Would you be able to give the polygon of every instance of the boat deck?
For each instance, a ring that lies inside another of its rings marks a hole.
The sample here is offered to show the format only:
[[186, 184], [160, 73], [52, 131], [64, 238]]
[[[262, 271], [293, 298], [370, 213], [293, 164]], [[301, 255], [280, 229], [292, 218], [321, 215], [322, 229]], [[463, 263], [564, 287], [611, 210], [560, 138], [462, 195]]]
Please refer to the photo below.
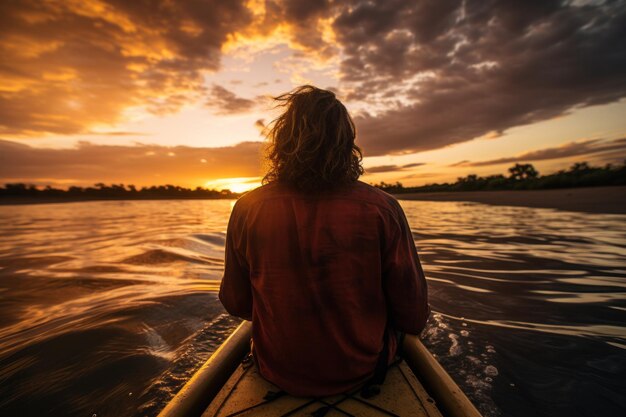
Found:
[[237, 368], [203, 414], [202, 417], [252, 416], [323, 416], [327, 417], [342, 416], [393, 416], [438, 417], [442, 416], [432, 399], [404, 361], [398, 361], [389, 368], [385, 382], [380, 388], [380, 393], [370, 398], [362, 398], [359, 388], [349, 393], [322, 398], [306, 398], [290, 396], [263, 378], [252, 360], [245, 360]]

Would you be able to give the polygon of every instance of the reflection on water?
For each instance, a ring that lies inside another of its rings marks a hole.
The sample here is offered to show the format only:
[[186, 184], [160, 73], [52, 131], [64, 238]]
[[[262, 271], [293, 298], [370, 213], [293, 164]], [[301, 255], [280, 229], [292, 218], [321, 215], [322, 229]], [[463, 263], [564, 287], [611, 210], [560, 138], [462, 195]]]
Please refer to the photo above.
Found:
[[428, 277], [432, 308], [436, 313], [426, 333], [425, 343], [486, 415], [605, 416], [621, 414], [626, 405], [622, 382], [626, 373], [626, 221], [626, 216], [579, 213], [518, 207], [494, 206], [470, 203], [403, 202]]
[[[238, 323], [224, 314], [216, 295], [223, 266], [224, 235], [232, 201], [154, 201], [98, 202], [0, 207], [0, 392], [0, 415], [153, 416]], [[626, 375], [626, 216], [566, 212], [544, 209], [484, 205], [475, 203], [403, 201], [429, 282], [431, 305], [434, 313], [424, 335], [425, 343], [486, 416], [524, 416], [619, 415], [626, 407], [622, 383]]]

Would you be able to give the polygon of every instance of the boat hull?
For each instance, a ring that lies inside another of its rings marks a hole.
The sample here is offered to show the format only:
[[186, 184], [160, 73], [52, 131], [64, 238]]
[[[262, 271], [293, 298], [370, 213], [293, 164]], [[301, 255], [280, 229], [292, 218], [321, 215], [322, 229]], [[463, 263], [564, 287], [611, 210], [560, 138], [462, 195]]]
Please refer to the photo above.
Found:
[[404, 340], [403, 351], [404, 360], [398, 360], [391, 366], [379, 393], [365, 399], [358, 388], [353, 392], [322, 398], [306, 398], [290, 396], [263, 378], [252, 360], [244, 360], [250, 349], [251, 322], [243, 322], [224, 343], [188, 382], [159, 415], [159, 417], [221, 417], [234, 415], [241, 416], [301, 416], [322, 415], [329, 417], [338, 415], [378, 416], [477, 417], [482, 416], [458, 386], [423, 345], [417, 336], [407, 335]]

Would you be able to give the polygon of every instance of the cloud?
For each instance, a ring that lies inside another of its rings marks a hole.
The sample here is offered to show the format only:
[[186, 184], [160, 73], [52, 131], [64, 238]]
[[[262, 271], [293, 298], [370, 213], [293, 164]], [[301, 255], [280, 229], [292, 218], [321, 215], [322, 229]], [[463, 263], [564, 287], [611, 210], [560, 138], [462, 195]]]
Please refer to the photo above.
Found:
[[265, 119], [259, 119], [255, 121], [254, 125], [257, 130], [258, 130], [259, 134], [259, 135], [264, 136], [268, 133], [267, 129], [267, 125], [265, 121]]
[[616, 101], [626, 95], [626, 54], [618, 52], [626, 34], [626, 2], [563, 2], [559, 1], [519, 2], [471, 0], [450, 0], [415, 2], [390, 0], [351, 4], [338, 11], [333, 27], [345, 56], [340, 65], [342, 88], [350, 100], [364, 102], [380, 110], [356, 116], [360, 144], [368, 155], [400, 154], [431, 150], [470, 140], [492, 132], [497, 135], [512, 127], [529, 124], [565, 114], [576, 108]]
[[292, 46], [300, 48], [302, 57], [312, 56], [320, 60], [333, 56], [338, 64], [338, 90], [350, 103], [367, 110], [355, 115], [358, 131], [358, 142], [368, 156], [411, 153], [437, 149], [483, 136], [498, 137], [508, 129], [560, 116], [582, 107], [613, 102], [626, 96], [626, 55], [618, 51], [626, 33], [626, 2], [568, 2], [557, 0], [514, 2], [502, 0], [434, 0], [428, 1], [386, 0], [333, 2], [324, 0], [305, 2], [290, 0], [267, 0], [248, 29], [261, 39], [277, 30], [286, 37]]
[[466, 160], [450, 165], [452, 167], [457, 167], [461, 166], [468, 167], [474, 167], [495, 165], [514, 162], [533, 161], [557, 159], [579, 156], [587, 156], [601, 154], [612, 151], [619, 153], [621, 152], [622, 158], [626, 157], [626, 138], [619, 138], [621, 139], [609, 140], [591, 139], [587, 140], [570, 142], [560, 146], [547, 148], [526, 152], [518, 155], [483, 161], [478, 161], [474, 162]]
[[399, 165], [386, 165], [370, 167], [365, 169], [367, 174], [402, 171], [412, 168], [420, 166], [425, 165], [425, 163], [409, 163], [411, 164]]
[[176, 112], [185, 104], [202, 98], [205, 92], [203, 72], [217, 70], [220, 65], [221, 48], [227, 37], [251, 21], [251, 16], [243, 1], [217, 1], [201, 2], [193, 0], [175, 1], [157, 0], [150, 2], [85, 0], [87, 1], [47, 2], [32, 1], [4, 2], [0, 3], [0, 53], [3, 58], [0, 67], [0, 134], [37, 135], [48, 132], [59, 134], [86, 133], [92, 126], [120, 122], [127, 107], [141, 106], [156, 114]]
[[76, 184], [91, 184], [96, 182], [133, 183], [137, 185], [171, 184], [195, 186], [204, 184], [209, 179], [259, 176], [261, 172], [260, 162], [261, 142], [244, 142], [233, 146], [213, 148], [199, 148], [183, 146], [170, 147], [147, 144], [138, 144], [134, 146], [110, 145], [101, 145], [88, 142], [79, 142], [75, 148], [67, 149], [37, 148], [11, 141], [0, 140], [0, 183], [15, 181], [42, 183], [66, 183], [71, 180]]
[[402, 168], [407, 169], [407, 168], [411, 168], [421, 166], [426, 164], [424, 163], [410, 163], [408, 164], [402, 165]]
[[284, 42], [288, 43], [290, 47], [307, 53], [323, 60], [335, 56], [339, 53], [339, 49], [329, 37], [329, 22], [337, 12], [338, 5], [342, 3], [325, 0], [310, 0], [306, 1], [294, 0], [267, 0], [252, 5], [255, 18], [251, 25], [242, 31], [241, 35], [250, 39], [262, 39], [275, 37]]
[[428, 173], [427, 172], [423, 173], [417, 173], [404, 176], [403, 176], [398, 179], [419, 179], [424, 178], [441, 177], [445, 177], [446, 175], [445, 173], [437, 172], [432, 172]]
[[441, 148], [489, 134], [496, 137], [511, 128], [560, 116], [582, 107], [613, 102], [626, 96], [626, 55], [619, 49], [626, 37], [626, 1], [560, 1], [450, 0], [412, 1], [405, 0], [339, 1], [268, 0], [263, 2], [182, 0], [145, 2], [88, 0], [77, 2], [0, 2], [0, 135], [77, 134], [120, 122], [129, 108], [140, 106], [157, 115], [179, 111], [185, 104], [208, 100], [222, 115], [252, 110], [257, 99], [240, 97], [221, 86], [206, 87], [204, 73], [218, 70], [224, 47], [244, 38], [251, 42], [278, 41], [297, 49], [293, 59], [307, 56], [308, 62], [336, 64], [337, 90], [351, 106], [369, 111], [355, 114], [359, 143], [367, 156], [411, 153]]
[[148, 136], [149, 134], [144, 132], [124, 131], [103, 131], [105, 132], [89, 131], [91, 132], [87, 132], [87, 134], [95, 136]]
[[254, 108], [257, 104], [257, 101], [240, 97], [225, 88], [218, 85], [213, 85], [207, 101], [206, 103], [207, 107], [213, 108], [217, 110], [216, 114], [225, 115], [243, 113], [247, 112]]
[[449, 165], [449, 167], [469, 166], [467, 165], [471, 164], [471, 161], [467, 160], [463, 160], [456, 163], [452, 164]]

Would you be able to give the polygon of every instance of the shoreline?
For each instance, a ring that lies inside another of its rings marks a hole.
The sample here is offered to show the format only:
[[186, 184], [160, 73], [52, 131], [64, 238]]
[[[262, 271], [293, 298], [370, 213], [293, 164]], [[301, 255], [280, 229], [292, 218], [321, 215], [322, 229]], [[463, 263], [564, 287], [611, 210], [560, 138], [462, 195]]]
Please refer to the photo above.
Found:
[[473, 202], [494, 205], [519, 206], [535, 208], [549, 208], [568, 211], [575, 211], [591, 213], [618, 214], [626, 214], [626, 186], [609, 186], [530, 190], [463, 191], [393, 194], [399, 200], [432, 201], [460, 201]]
[[[592, 213], [619, 214], [626, 214], [626, 186], [614, 186], [584, 187], [537, 190], [503, 190], [481, 191], [452, 191], [393, 194], [399, 200], [432, 201], [459, 201], [472, 202], [495, 205], [518, 206], [536, 208], [545, 208]], [[228, 200], [233, 198], [144, 198], [140, 199], [108, 198], [97, 199], [57, 198], [32, 198], [28, 197], [14, 198], [0, 198], [0, 206], [15, 205], [50, 204], [60, 204], [82, 202], [113, 201], [156, 201], [179, 200]]]
[[92, 202], [115, 201], [159, 201], [178, 200], [176, 201], [185, 200], [232, 200], [237, 198], [235, 197], [221, 198], [177, 198], [179, 197], [171, 198], [88, 198], [84, 199], [76, 198], [45, 198], [39, 197], [35, 198], [27, 197], [13, 197], [9, 198], [0, 198], [0, 206], [11, 205], [27, 205], [50, 204], [60, 204], [82, 202]]

